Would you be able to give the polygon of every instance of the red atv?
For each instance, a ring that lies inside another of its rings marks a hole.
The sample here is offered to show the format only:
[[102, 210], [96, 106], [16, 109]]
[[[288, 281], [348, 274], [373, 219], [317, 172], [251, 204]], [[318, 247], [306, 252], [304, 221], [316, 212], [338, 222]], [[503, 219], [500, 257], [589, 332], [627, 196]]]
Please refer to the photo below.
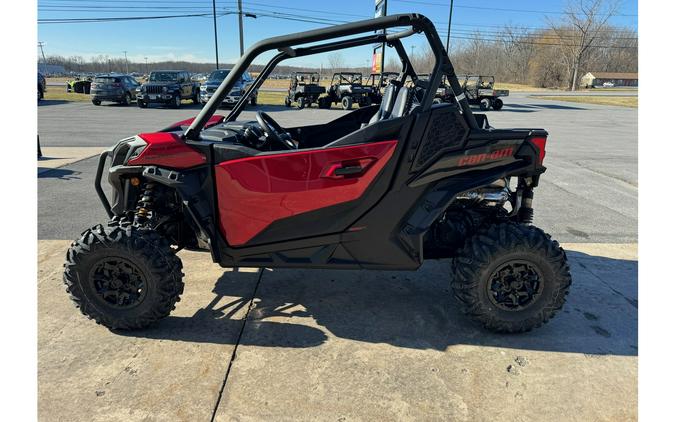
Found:
[[[112, 329], [143, 328], [169, 315], [184, 288], [178, 251], [182, 249], [206, 251], [223, 267], [286, 267], [391, 270], [417, 270], [425, 259], [451, 258], [450, 285], [466, 313], [490, 329], [502, 332], [524, 332], [545, 323], [562, 307], [571, 282], [566, 256], [560, 245], [533, 225], [533, 192], [543, 171], [547, 132], [541, 129], [497, 129], [490, 127], [485, 116], [472, 113], [434, 26], [426, 17], [416, 14], [390, 16], [263, 40], [251, 47], [235, 66], [196, 118], [174, 124], [160, 132], [142, 134], [123, 140], [101, 155], [94, 185], [111, 221], [86, 230], [68, 251], [64, 277], [68, 292], [84, 314]], [[281, 60], [384, 42], [394, 48], [402, 63], [401, 75], [386, 87], [381, 104], [358, 109], [326, 124], [285, 128], [260, 110], [254, 122], [236, 120], [249, 99]], [[278, 51], [226, 118], [213, 113], [256, 56], [270, 50]], [[429, 79], [419, 79], [400, 40], [415, 34], [424, 34], [436, 59]], [[433, 104], [434, 95], [444, 75], [455, 95], [451, 103]], [[113, 192], [110, 202], [100, 184], [106, 161], [111, 162], [107, 176]], [[387, 34], [380, 30], [402, 27], [406, 30]]]

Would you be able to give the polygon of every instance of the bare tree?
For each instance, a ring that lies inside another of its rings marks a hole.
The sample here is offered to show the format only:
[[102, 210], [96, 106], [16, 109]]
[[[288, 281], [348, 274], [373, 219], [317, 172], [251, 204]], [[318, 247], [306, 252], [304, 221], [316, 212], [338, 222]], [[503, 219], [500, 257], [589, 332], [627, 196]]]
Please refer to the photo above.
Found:
[[328, 56], [328, 60], [329, 66], [331, 69], [333, 73], [334, 73], [341, 70], [345, 68], [345, 60], [342, 54], [342, 53], [336, 51]]
[[607, 29], [609, 19], [617, 13], [619, 3], [615, 0], [568, 0], [561, 25], [551, 24], [551, 28], [554, 32], [560, 45], [560, 51], [568, 65], [569, 73], [569, 89], [576, 91], [579, 75], [579, 69], [583, 64], [592, 48], [600, 37]]

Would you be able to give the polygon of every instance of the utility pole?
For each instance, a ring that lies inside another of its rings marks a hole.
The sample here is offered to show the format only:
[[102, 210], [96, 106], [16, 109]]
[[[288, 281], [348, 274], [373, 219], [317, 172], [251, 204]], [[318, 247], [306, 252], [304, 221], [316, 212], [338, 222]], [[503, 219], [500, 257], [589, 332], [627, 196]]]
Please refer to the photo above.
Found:
[[146, 75], [149, 73], [148, 70], [148, 63], [147, 59], [148, 61], [147, 57], [144, 57], [145, 61], [145, 65]]
[[46, 60], [43, 48], [44, 44], [44, 42], [39, 41], [38, 44], [38, 46], [40, 49], [43, 61], [43, 63], [46, 63]]
[[242, 4], [242, 0], [238, 0], [238, 11], [239, 33], [240, 55], [241, 56], [243, 56], [244, 52], [243, 31], [243, 19]]
[[215, 44], [216, 62], [216, 69], [219, 69], [218, 48], [217, 32], [216, 13], [216, 0], [213, 0], [212, 4], [213, 6], [213, 14], [214, 36]]
[[450, 0], [450, 4], [449, 17], [448, 27], [446, 39], [446, 44], [445, 48], [448, 55], [449, 57], [449, 49], [450, 35], [452, 18], [453, 10], [453, 6], [454, 0]]
[[129, 74], [128, 60], [127, 57], [127, 52], [126, 50], [123, 52], [125, 57], [125, 62], [126, 74]]

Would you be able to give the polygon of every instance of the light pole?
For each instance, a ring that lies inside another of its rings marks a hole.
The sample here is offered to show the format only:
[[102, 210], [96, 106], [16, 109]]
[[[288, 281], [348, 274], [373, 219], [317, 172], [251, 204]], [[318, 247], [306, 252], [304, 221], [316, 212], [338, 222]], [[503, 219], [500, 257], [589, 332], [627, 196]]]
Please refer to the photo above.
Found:
[[453, 10], [453, 6], [454, 0], [450, 0], [449, 20], [448, 25], [448, 30], [446, 38], [446, 51], [449, 57], [449, 47], [450, 37], [451, 25]]
[[46, 63], [46, 60], [43, 48], [44, 44], [44, 42], [39, 41], [38, 44], [38, 46], [40, 49], [43, 60], [43, 63]]
[[123, 52], [125, 57], [125, 62], [126, 74], [129, 74], [128, 60], [127, 57], [127, 52], [126, 50]]
[[243, 56], [244, 52], [243, 41], [243, 23], [242, 4], [242, 0], [238, 0], [238, 13], [239, 33], [240, 55], [241, 56]]
[[149, 72], [148, 71], [148, 60], [147, 62], [148, 58], [146, 57], [144, 57], [145, 61], [146, 76]]
[[219, 69], [218, 48], [217, 32], [216, 13], [216, 2], [217, 1], [213, 0], [212, 4], [213, 6], [213, 14], [214, 36], [215, 43], [216, 65], [216, 69]]

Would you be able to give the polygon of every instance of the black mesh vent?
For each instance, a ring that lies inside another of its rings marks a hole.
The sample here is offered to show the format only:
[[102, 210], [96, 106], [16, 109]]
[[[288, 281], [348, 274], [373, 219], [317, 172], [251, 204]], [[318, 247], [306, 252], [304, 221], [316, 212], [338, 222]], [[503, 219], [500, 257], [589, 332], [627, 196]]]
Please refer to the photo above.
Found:
[[436, 155], [455, 149], [461, 148], [468, 133], [468, 127], [463, 118], [455, 106], [442, 106], [432, 111], [431, 117], [416, 153], [414, 163], [411, 170], [416, 171], [428, 164]]

